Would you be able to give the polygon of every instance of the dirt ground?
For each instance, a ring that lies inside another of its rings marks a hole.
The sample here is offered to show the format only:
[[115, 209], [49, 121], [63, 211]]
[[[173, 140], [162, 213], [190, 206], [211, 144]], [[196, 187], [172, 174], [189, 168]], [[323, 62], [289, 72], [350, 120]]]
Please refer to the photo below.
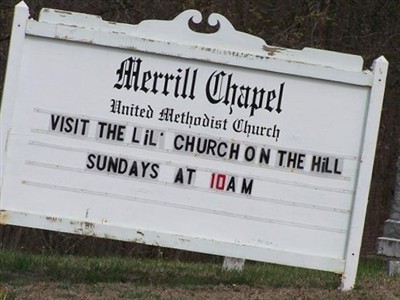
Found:
[[240, 299], [372, 299], [382, 299], [389, 300], [400, 299], [400, 279], [388, 279], [384, 284], [376, 286], [372, 281], [368, 286], [359, 287], [350, 292], [342, 292], [338, 290], [309, 289], [301, 288], [275, 288], [264, 286], [230, 285], [204, 286], [191, 286], [186, 288], [165, 286], [154, 286], [150, 285], [142, 286], [137, 286], [131, 283], [108, 283], [86, 284], [71, 284], [64, 282], [39, 282], [32, 284], [23, 285], [14, 284], [14, 286], [4, 285], [0, 288], [0, 296], [2, 290], [4, 299], [84, 299], [88, 300], [101, 299], [227, 299], [231, 300]]

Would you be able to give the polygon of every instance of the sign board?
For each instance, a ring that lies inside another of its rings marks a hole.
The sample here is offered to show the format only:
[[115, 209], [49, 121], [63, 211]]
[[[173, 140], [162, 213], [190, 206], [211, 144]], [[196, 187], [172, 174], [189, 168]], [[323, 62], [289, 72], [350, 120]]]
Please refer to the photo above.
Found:
[[224, 16], [212, 14], [208, 21], [211, 25], [219, 24], [219, 30], [212, 34], [193, 32], [188, 25], [189, 20], [201, 22], [201, 14], [193, 10], [185, 11], [171, 21], [148, 20], [136, 25], [111, 23], [91, 15], [43, 9], [38, 22], [28, 18], [28, 9], [23, 2], [16, 7], [2, 108], [2, 156], [1, 223], [32, 227], [150, 244], [227, 256], [343, 273], [342, 289], [352, 289], [355, 280], [388, 63], [383, 57], [376, 60], [372, 71], [362, 71], [363, 59], [357, 56], [314, 49], [292, 50], [269, 46], [261, 39], [235, 30]]

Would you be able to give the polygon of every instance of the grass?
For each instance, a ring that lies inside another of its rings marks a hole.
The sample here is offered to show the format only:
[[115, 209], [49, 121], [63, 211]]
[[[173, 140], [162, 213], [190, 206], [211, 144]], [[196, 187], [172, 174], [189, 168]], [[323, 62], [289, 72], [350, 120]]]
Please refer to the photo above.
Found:
[[[110, 289], [110, 284], [114, 284], [119, 294], [114, 298], [133, 298], [143, 299], [160, 297], [162, 290], [157, 292], [156, 286], [174, 290], [199, 292], [222, 287], [237, 287], [273, 291], [301, 291], [308, 290], [330, 293], [335, 292], [340, 283], [339, 275], [326, 272], [261, 263], [247, 262], [242, 272], [228, 272], [221, 269], [222, 264], [209, 262], [203, 263], [185, 262], [161, 259], [143, 259], [112, 257], [97, 258], [93, 257], [83, 257], [36, 255], [0, 250], [0, 300], [13, 298], [17, 290], [29, 286], [46, 283], [55, 283], [60, 292], [59, 297], [73, 298], [71, 292], [75, 286], [85, 286], [86, 293], [104, 294], [104, 290]], [[359, 297], [371, 299], [370, 289], [380, 287], [383, 294], [389, 288], [389, 297], [378, 295], [389, 299], [400, 299], [400, 280], [395, 278], [388, 278], [385, 270], [386, 262], [377, 258], [363, 258], [360, 263], [356, 292]], [[320, 296], [328, 299], [337, 297], [337, 295], [324, 294]], [[310, 299], [299, 295], [298, 299]], [[134, 290], [127, 288], [135, 286]]]
[[87, 284], [101, 282], [134, 282], [144, 285], [148, 284], [177, 286], [228, 284], [265, 285], [276, 287], [294, 286], [332, 288], [338, 285], [339, 280], [337, 275], [331, 273], [259, 263], [248, 262], [242, 272], [229, 272], [221, 270], [221, 264], [213, 263], [199, 263], [185, 262], [157, 259], [138, 259], [115, 257], [94, 258], [90, 257], [32, 255], [19, 252], [0, 251], [0, 283], [12, 282], [17, 284], [25, 274], [26, 281], [35, 281], [44, 279], [69, 283], [83, 283]]

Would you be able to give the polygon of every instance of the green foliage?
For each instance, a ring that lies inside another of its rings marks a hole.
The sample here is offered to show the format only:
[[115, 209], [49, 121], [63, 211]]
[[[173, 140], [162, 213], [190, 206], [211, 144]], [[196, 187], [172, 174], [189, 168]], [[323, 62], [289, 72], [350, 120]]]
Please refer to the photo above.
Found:
[[360, 265], [356, 289], [350, 293], [344, 293], [337, 290], [340, 280], [338, 275], [331, 273], [263, 263], [246, 262], [243, 272], [221, 270], [222, 263], [198, 262], [185, 262], [167, 259], [148, 259], [112, 257], [91, 257], [23, 254], [22, 252], [0, 251], [0, 300], [7, 294], [7, 299], [21, 298], [32, 293], [32, 289], [37, 286], [37, 295], [42, 295], [46, 289], [48, 298], [77, 299], [83, 296], [93, 295], [93, 299], [117, 298], [138, 299], [165, 299], [166, 290], [171, 299], [213, 298], [226, 299], [236, 295], [233, 299], [265, 299], [266, 295], [273, 296], [269, 299], [353, 299], [397, 299], [400, 292], [400, 280], [387, 277], [384, 266], [386, 262], [376, 258], [362, 258]]
[[[223, 271], [221, 265], [216, 263], [198, 263], [159, 259], [140, 259], [113, 257], [96, 258], [90, 257], [31, 255], [20, 252], [0, 251], [0, 283], [13, 282], [20, 279], [24, 274], [27, 281], [35, 281], [43, 279], [60, 281], [65, 286], [74, 283], [123, 282], [134, 282], [145, 285], [149, 284], [158, 285], [166, 284], [170, 286], [190, 286], [224, 284], [230, 285], [234, 284], [241, 285], [267, 285], [273, 287], [315, 287], [327, 289], [335, 288], [339, 283], [338, 275], [332, 273], [261, 263], [248, 262], [242, 272]], [[379, 278], [385, 276], [382, 260], [362, 259], [359, 278], [364, 279], [375, 277]]]

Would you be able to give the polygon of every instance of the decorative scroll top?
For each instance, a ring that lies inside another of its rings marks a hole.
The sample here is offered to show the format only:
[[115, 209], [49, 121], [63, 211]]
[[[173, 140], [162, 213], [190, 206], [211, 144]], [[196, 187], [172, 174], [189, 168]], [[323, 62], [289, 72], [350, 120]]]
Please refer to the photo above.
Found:
[[210, 41], [215, 42], [216, 45], [223, 48], [227, 47], [230, 49], [235, 48], [240, 49], [242, 53], [243, 50], [252, 52], [260, 50], [266, 47], [267, 45], [263, 39], [243, 32], [237, 31], [226, 17], [217, 13], [210, 14], [206, 21], [209, 26], [218, 28], [216, 32], [207, 34], [192, 31], [189, 26], [189, 22], [192, 21], [197, 24], [200, 24], [203, 20], [202, 14], [196, 10], [187, 10], [178, 15], [171, 23], [172, 26], [178, 26], [186, 31], [189, 35], [193, 37], [193, 43], [200, 42], [207, 40], [207, 44], [210, 44]]
[[55, 10], [45, 8], [41, 10], [39, 21], [45, 23], [60, 24], [79, 27], [124, 34], [138, 36], [156, 40], [177, 42], [199, 46], [205, 46], [211, 48], [215, 47], [229, 50], [240, 49], [243, 51], [254, 51], [254, 49], [260, 49], [267, 44], [260, 38], [235, 30], [231, 23], [223, 16], [214, 12], [208, 17], [207, 22], [211, 27], [216, 27], [219, 29], [214, 33], [202, 33], [194, 31], [189, 26], [190, 22], [200, 24], [203, 20], [202, 14], [196, 10], [187, 10], [181, 13], [171, 21], [159, 20], [145, 20], [138, 24], [134, 25], [104, 21], [99, 16]]
[[103, 21], [101, 17], [92, 15], [43, 8], [40, 14], [39, 22], [92, 30], [96, 32], [107, 32], [134, 38], [163, 42], [170, 44], [185, 45], [207, 51], [226, 51], [233, 55], [245, 56], [254, 55], [258, 57], [271, 58], [316, 65], [321, 65], [333, 68], [356, 71], [361, 71], [363, 66], [363, 59], [359, 56], [308, 48], [301, 50], [294, 50], [267, 45], [264, 39], [236, 30], [226, 17], [216, 13], [210, 14], [206, 23], [217, 28], [215, 33], [205, 33], [194, 31], [190, 28], [190, 22], [200, 24], [203, 20], [202, 14], [196, 10], [186, 10], [170, 21], [160, 20], [145, 20], [136, 25]]

